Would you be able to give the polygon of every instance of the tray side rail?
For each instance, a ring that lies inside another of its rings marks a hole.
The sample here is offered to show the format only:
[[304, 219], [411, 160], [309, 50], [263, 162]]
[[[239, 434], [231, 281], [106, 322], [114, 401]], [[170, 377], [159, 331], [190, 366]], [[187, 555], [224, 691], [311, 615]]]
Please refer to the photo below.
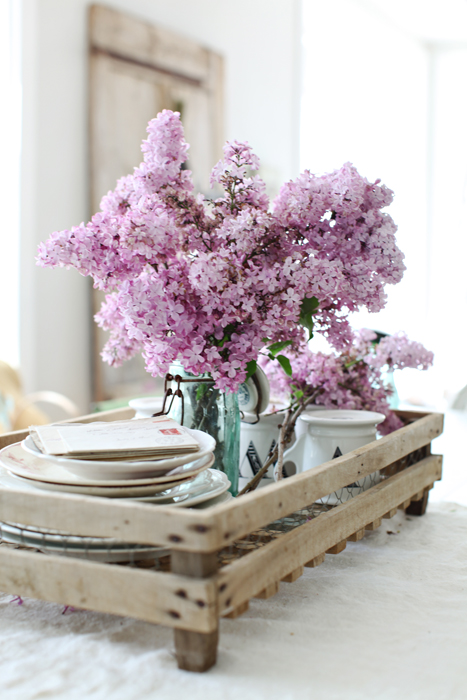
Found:
[[379, 525], [383, 517], [395, 513], [396, 509], [422, 497], [441, 476], [442, 456], [431, 455], [383, 481], [357, 496], [300, 526], [293, 529], [261, 547], [252, 551], [220, 569], [218, 578], [219, 592], [219, 614], [239, 607], [262, 591], [287, 578], [293, 572], [314, 561], [324, 561], [325, 553], [338, 547], [335, 551], [342, 551], [347, 540], [355, 534], [374, 524]]
[[255, 530], [314, 502], [368, 475], [385, 468], [421, 448], [429, 446], [432, 440], [442, 432], [443, 414], [430, 414], [391, 434], [313, 469], [227, 503], [202, 511], [174, 508], [134, 502], [70, 494], [41, 491], [37, 492], [0, 488], [0, 520], [56, 529], [83, 536], [117, 537], [125, 542], [164, 545], [174, 550], [208, 553], [219, 550], [226, 545]]
[[174, 573], [167, 573], [88, 561], [84, 559], [52, 555], [0, 546], [0, 590], [13, 594], [106, 613], [129, 616], [175, 628], [193, 630], [199, 633], [211, 633], [217, 630], [218, 618], [216, 581], [211, 578], [195, 578]]

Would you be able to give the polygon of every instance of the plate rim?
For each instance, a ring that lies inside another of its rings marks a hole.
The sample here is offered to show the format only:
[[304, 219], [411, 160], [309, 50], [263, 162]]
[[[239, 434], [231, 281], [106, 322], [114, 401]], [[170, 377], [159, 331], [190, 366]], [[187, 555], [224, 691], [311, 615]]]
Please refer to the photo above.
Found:
[[[191, 452], [176, 458], [150, 461], [148, 460], [131, 462], [123, 460], [119, 461], [113, 460], [112, 463], [115, 467], [122, 466], [126, 466], [139, 467], [143, 468], [157, 465], [165, 469], [164, 464], [169, 466], [168, 471], [187, 464], [202, 458], [208, 453], [214, 451], [216, 446], [216, 442], [214, 438], [206, 432], [188, 428], [184, 428], [196, 438], [198, 433], [204, 435], [213, 443], [211, 447], [207, 447], [203, 450], [196, 453]], [[66, 469], [65, 463], [72, 463], [82, 467], [89, 466], [102, 467], [102, 461], [94, 460], [80, 460], [43, 454], [34, 444], [31, 435], [27, 435], [21, 443], [24, 450], [34, 457], [59, 465]], [[29, 440], [35, 446], [33, 448], [26, 444]]]
[[[226, 474], [220, 470], [214, 469], [210, 469], [209, 471], [213, 471], [221, 475], [221, 477], [224, 482], [211, 492], [204, 492], [194, 496], [191, 500], [185, 499], [177, 503], [164, 503], [160, 506], [171, 507], [190, 507], [191, 505], [195, 505], [209, 499], [220, 495], [229, 489], [231, 483]], [[157, 502], [150, 501], [150, 497], [137, 497], [131, 498], [131, 497], [127, 500], [134, 500], [140, 503], [145, 503], [153, 505], [157, 505]], [[204, 496], [209, 496], [205, 500]], [[197, 499], [202, 498], [202, 501]]]
[[[20, 478], [52, 484], [80, 487], [88, 486], [92, 488], [98, 487], [103, 489], [108, 488], [117, 488], [145, 486], [162, 484], [177, 481], [183, 481], [192, 477], [204, 470], [211, 459], [212, 451], [194, 461], [204, 460], [203, 464], [195, 468], [180, 472], [176, 474], [167, 474], [157, 477], [146, 477], [135, 479], [107, 480], [86, 479], [75, 474], [73, 474], [60, 465], [51, 463], [55, 468], [62, 469], [65, 474], [69, 474], [70, 478], [66, 479], [56, 480], [43, 476], [25, 473], [26, 471], [12, 469], [10, 465], [4, 461], [8, 450], [20, 449], [24, 452], [21, 442], [11, 444], [0, 450], [0, 462], [7, 471]], [[31, 453], [26, 452], [28, 459], [36, 459]]]

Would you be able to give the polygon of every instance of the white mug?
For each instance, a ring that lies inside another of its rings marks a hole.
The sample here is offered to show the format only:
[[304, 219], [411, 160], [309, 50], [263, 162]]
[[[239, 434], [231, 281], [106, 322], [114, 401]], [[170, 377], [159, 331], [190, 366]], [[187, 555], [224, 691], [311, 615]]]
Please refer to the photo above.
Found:
[[[386, 418], [383, 414], [367, 411], [341, 410], [311, 410], [303, 413], [298, 419], [298, 436], [295, 444], [284, 453], [284, 468], [286, 472], [294, 470], [298, 473], [311, 469], [323, 463], [343, 455], [376, 439], [376, 426]], [[379, 472], [374, 477], [368, 476], [329, 496], [325, 502], [332, 503], [347, 500], [363, 490], [367, 489], [379, 481]]]

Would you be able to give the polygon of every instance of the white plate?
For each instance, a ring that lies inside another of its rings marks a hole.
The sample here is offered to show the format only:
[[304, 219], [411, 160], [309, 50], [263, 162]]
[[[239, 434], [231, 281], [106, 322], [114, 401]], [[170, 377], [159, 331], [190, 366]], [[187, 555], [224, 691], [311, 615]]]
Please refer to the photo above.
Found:
[[73, 475], [67, 474], [71, 482], [67, 484], [49, 482], [22, 477], [11, 473], [0, 465], [0, 485], [8, 488], [28, 490], [34, 491], [38, 489], [103, 497], [118, 498], [124, 498], [144, 496], [149, 496], [165, 490], [169, 487], [174, 487], [193, 478], [202, 471], [211, 467], [214, 462], [214, 454], [206, 457], [206, 463], [195, 472], [190, 472], [187, 477], [174, 481], [159, 483], [154, 483], [150, 480], [146, 484], [144, 479], [140, 485], [128, 485], [128, 481], [119, 486], [95, 485], [82, 484], [76, 476], [76, 481], [71, 481]]
[[225, 491], [224, 493], [215, 497], [205, 501], [197, 504], [192, 507], [198, 509], [203, 509], [223, 503], [225, 503], [233, 499], [233, 495], [229, 491]]
[[258, 383], [261, 393], [261, 401], [259, 404], [259, 396], [257, 387], [252, 377], [251, 377], [239, 387], [238, 394], [239, 409], [244, 413], [255, 413], [257, 409], [259, 413], [265, 412], [269, 404], [270, 394], [270, 386], [267, 377], [262, 368], [258, 366], [254, 376]]
[[111, 538], [83, 537], [71, 535], [57, 531], [28, 526], [23, 526], [11, 523], [0, 523], [0, 531], [3, 541], [10, 543], [34, 548], [46, 552], [104, 562], [129, 562], [158, 557], [168, 554], [169, 550], [165, 547], [141, 545], [134, 545]]
[[114, 461], [73, 459], [43, 454], [36, 446], [30, 435], [21, 443], [24, 450], [34, 457], [59, 466], [74, 474], [86, 479], [110, 481], [144, 478], [165, 475], [179, 467], [194, 463], [208, 454], [214, 451], [217, 441], [205, 432], [186, 428], [187, 432], [197, 440], [200, 448], [198, 452], [181, 455], [170, 459], [135, 461]]
[[212, 459], [212, 453], [208, 453], [200, 459], [174, 469], [170, 473], [160, 476], [144, 478], [113, 480], [99, 481], [75, 475], [59, 465], [44, 459], [39, 459], [23, 449], [21, 443], [16, 443], [1, 449], [0, 454], [0, 461], [11, 473], [24, 478], [62, 485], [107, 487], [134, 486], [165, 484], [176, 481], [180, 482], [195, 476], [209, 466], [208, 462]]
[[225, 473], [215, 469], [208, 469], [202, 473], [192, 481], [184, 483], [171, 490], [167, 495], [160, 494], [153, 497], [143, 497], [132, 499], [148, 503], [164, 505], [164, 506], [187, 507], [209, 500], [226, 492], [231, 485]]

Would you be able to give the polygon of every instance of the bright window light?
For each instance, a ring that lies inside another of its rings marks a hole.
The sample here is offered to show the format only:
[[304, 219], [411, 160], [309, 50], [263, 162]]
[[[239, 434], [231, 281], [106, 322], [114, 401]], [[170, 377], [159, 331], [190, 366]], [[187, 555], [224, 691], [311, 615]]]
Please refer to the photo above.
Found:
[[467, 277], [465, 270], [467, 243], [465, 216], [467, 183], [467, 47], [454, 49], [444, 40], [439, 46], [424, 41], [404, 27], [404, 16], [384, 15], [380, 1], [332, 0], [327, 2], [303, 1], [304, 48], [303, 93], [301, 124], [301, 167], [318, 173], [332, 171], [350, 160], [369, 181], [379, 178], [395, 192], [395, 200], [388, 210], [398, 226], [398, 244], [405, 254], [407, 270], [401, 283], [388, 289], [388, 304], [380, 314], [358, 313], [353, 316], [355, 328], [364, 326], [391, 333], [402, 330], [435, 352], [435, 367], [427, 373], [406, 370], [396, 379], [402, 400], [438, 406], [449, 401], [467, 382], [467, 367], [452, 361], [453, 348], [465, 348], [466, 333], [464, 320], [467, 309]]

